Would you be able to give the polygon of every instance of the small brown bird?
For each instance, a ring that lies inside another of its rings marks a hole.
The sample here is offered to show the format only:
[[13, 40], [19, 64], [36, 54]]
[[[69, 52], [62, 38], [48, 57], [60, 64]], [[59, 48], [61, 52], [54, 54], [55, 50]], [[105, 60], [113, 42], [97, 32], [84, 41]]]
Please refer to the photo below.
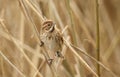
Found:
[[55, 56], [62, 58], [63, 58], [65, 57], [61, 54], [63, 43], [63, 39], [60, 33], [58, 32], [60, 31], [57, 31], [55, 26], [56, 26], [54, 22], [50, 20], [46, 20], [45, 23], [44, 21], [41, 27], [41, 32], [40, 37], [43, 44], [46, 50], [47, 50], [50, 57], [49, 61], [50, 59], [52, 61], [53, 60]]

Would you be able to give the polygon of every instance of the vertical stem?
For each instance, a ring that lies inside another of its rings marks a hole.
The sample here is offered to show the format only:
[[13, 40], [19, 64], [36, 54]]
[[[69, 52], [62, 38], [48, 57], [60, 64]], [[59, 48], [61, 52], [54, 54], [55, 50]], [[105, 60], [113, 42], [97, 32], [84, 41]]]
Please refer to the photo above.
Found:
[[[97, 60], [100, 61], [100, 39], [99, 26], [99, 7], [98, 0], [96, 0], [96, 48], [97, 56]], [[100, 77], [100, 66], [101, 65], [97, 64], [97, 73], [99, 77]]]
[[77, 44], [76, 39], [75, 31], [73, 19], [72, 12], [70, 5], [70, 0], [66, 0], [66, 5], [69, 16], [70, 20], [71, 24], [70, 22], [73, 33], [72, 31], [73, 38], [73, 41], [75, 45]]
[[1, 72], [1, 76], [4, 77], [5, 73], [4, 72], [4, 68], [3, 59], [0, 55], [0, 66]]

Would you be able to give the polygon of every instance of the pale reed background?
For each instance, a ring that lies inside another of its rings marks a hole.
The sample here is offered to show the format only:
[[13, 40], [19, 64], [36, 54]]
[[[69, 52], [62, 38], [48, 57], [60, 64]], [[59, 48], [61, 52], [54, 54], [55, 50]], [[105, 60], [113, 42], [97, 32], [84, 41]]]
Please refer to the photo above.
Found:
[[[45, 63], [44, 62], [44, 56], [40, 49], [38, 41], [31, 23], [26, 17], [23, 13], [20, 7], [18, 0], [0, 0], [0, 50], [4, 55], [4, 57], [0, 54], [0, 77], [23, 77], [24, 74], [27, 77], [53, 77], [52, 71], [50, 70], [49, 66]], [[96, 58], [96, 34], [95, 5], [95, 0], [31, 0], [37, 7], [41, 13], [43, 15], [47, 18], [52, 20], [56, 22], [57, 26], [61, 31], [67, 26], [69, 27], [63, 33], [65, 38], [67, 39], [67, 35], [68, 37], [69, 35], [71, 43], [78, 47], [79, 47], [85, 51], [92, 56]], [[119, 77], [120, 77], [120, 0], [99, 0], [99, 5], [100, 27], [100, 52], [101, 62]], [[59, 77], [93, 77], [94, 75], [84, 67], [78, 59], [68, 48], [64, 48], [65, 56], [65, 60], [59, 66], [58, 71]], [[31, 9], [27, 3], [24, 3], [28, 6], [30, 15], [34, 21], [34, 23], [38, 26], [36, 26], [39, 32], [42, 21], [41, 23], [40, 20], [41, 20], [35, 12]], [[94, 61], [83, 55], [78, 51], [79, 55], [81, 55], [83, 59], [87, 62], [94, 71], [96, 71], [95, 65], [97, 64]], [[109, 71], [108, 73], [105, 69], [101, 68], [101, 77], [113, 77]], [[35, 76], [35, 74], [37, 70], [42, 63], [44, 63], [40, 70], [39, 71], [40, 73]], [[8, 61], [10, 61], [13, 65], [17, 67], [17, 71]], [[6, 26], [6, 28], [3, 28], [2, 25]], [[21, 71], [22, 74], [19, 73], [18, 70]], [[9, 33], [8, 34], [6, 29], [8, 29]], [[5, 59], [6, 56], [7, 59]]]

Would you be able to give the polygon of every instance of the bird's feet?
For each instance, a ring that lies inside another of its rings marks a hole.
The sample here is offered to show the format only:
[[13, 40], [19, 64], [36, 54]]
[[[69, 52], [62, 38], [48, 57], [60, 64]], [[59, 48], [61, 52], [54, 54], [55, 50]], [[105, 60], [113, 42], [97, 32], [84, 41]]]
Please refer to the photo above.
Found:
[[60, 51], [57, 51], [55, 55], [56, 56], [64, 59], [64, 57], [61, 53]]
[[47, 61], [50, 66], [52, 64], [54, 59], [48, 59]]
[[40, 43], [40, 47], [42, 47], [44, 44], [42, 40]]

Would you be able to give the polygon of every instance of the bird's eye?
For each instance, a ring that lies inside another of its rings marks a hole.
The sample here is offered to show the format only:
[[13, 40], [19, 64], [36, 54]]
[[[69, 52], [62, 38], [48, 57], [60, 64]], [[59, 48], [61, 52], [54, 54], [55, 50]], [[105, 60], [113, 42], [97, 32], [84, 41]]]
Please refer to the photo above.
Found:
[[50, 24], [47, 25], [50, 26]]

